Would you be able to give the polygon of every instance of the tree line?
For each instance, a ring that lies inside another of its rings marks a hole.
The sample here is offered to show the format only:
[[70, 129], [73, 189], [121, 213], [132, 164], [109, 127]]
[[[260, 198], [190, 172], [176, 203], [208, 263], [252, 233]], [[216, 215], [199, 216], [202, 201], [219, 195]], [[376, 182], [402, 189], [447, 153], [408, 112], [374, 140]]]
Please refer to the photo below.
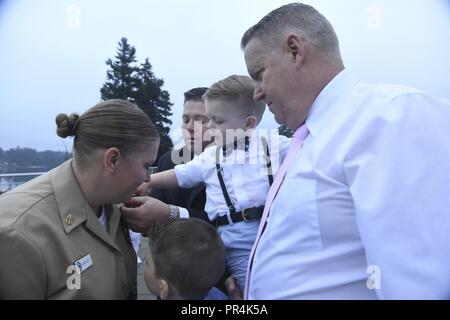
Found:
[[[30, 148], [22, 148], [18, 147], [7, 150], [0, 149], [0, 168], [2, 167], [6, 168], [7, 167], [18, 166], [22, 167], [29, 166], [39, 166], [51, 168], [55, 167], [59, 165], [66, 160], [72, 157], [71, 153], [59, 151], [38, 151], [34, 149]], [[6, 172], [6, 169], [2, 170]]]

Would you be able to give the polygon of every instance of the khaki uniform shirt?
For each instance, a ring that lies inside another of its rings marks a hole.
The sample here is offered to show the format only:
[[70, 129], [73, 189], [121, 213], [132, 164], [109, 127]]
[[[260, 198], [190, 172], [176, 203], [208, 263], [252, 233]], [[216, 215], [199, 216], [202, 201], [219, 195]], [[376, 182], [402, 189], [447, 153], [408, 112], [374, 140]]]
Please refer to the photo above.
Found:
[[[108, 223], [103, 227], [82, 194], [72, 169], [72, 161], [70, 160], [60, 166], [41, 176], [0, 196], [0, 299], [125, 299], [135, 294], [136, 284], [136, 254], [132, 247], [128, 232], [121, 221], [121, 211], [114, 205], [104, 205]], [[77, 263], [82, 267], [80, 274], [73, 265]]]

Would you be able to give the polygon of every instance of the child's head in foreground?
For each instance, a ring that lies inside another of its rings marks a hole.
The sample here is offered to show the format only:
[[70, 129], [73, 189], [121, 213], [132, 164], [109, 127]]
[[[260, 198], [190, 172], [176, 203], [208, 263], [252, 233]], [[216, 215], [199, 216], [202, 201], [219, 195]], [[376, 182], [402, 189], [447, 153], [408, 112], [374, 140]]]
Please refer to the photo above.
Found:
[[233, 75], [215, 83], [207, 90], [203, 96], [206, 112], [210, 119], [208, 127], [212, 130], [211, 134], [215, 137], [216, 145], [228, 144], [234, 141], [232, 139], [240, 139], [251, 134], [251, 131], [258, 125], [262, 118], [265, 108], [264, 102], [255, 102], [253, 98], [255, 87], [255, 83], [249, 76]]
[[149, 254], [146, 260], [144, 275], [147, 286], [150, 291], [164, 300], [184, 299], [197, 300], [202, 299], [219, 280], [224, 273], [225, 263], [225, 251], [223, 243], [214, 227], [200, 219], [191, 218], [176, 220], [163, 225], [157, 225], [149, 232]]

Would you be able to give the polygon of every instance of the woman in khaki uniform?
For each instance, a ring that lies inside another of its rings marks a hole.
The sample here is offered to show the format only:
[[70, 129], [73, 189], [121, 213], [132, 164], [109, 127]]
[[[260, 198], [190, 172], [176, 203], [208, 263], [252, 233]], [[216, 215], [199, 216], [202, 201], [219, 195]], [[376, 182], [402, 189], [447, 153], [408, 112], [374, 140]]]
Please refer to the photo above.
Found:
[[60, 114], [56, 118], [58, 135], [62, 137], [74, 136], [73, 159], [39, 177], [0, 196], [0, 299], [125, 299], [135, 296], [136, 272], [136, 255], [131, 245], [128, 230], [123, 224], [118, 204], [129, 200], [138, 186], [149, 179], [148, 168], [154, 162], [159, 144], [159, 134], [150, 119], [136, 106], [124, 100], [110, 100], [98, 104], [80, 116]]

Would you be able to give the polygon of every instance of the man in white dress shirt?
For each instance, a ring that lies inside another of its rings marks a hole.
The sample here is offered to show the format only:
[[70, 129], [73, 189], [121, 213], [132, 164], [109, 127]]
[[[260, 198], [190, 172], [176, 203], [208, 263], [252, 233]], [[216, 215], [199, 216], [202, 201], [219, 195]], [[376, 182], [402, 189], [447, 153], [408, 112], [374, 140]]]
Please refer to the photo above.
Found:
[[297, 2], [275, 9], [244, 34], [241, 42], [249, 74], [257, 83], [254, 99], [266, 103], [278, 122], [292, 129], [305, 125], [309, 131], [302, 148], [298, 150], [273, 201], [267, 218], [254, 246], [247, 274], [246, 298], [251, 299], [450, 299], [450, 103], [412, 88], [389, 85], [367, 85], [357, 82], [345, 68], [340, 55], [338, 40], [331, 24], [312, 7]]

